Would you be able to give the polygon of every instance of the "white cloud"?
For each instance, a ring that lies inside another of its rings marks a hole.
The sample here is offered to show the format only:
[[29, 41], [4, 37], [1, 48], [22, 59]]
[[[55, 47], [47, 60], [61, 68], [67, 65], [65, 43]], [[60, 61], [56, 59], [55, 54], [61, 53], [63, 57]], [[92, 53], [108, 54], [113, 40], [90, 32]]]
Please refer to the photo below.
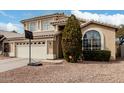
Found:
[[70, 12], [75, 15], [77, 18], [89, 20], [96, 20], [97, 21], [106, 23], [115, 25], [120, 26], [118, 25], [124, 24], [124, 14], [115, 14], [111, 15], [107, 14], [100, 14], [87, 12], [83, 12], [76, 10]]
[[9, 22], [6, 26], [8, 31], [13, 31], [13, 30], [17, 31], [18, 29], [14, 24], [10, 23]]
[[0, 23], [0, 30], [9, 31], [15, 31], [13, 30], [20, 32], [23, 27], [21, 24], [17, 24], [9, 23]]

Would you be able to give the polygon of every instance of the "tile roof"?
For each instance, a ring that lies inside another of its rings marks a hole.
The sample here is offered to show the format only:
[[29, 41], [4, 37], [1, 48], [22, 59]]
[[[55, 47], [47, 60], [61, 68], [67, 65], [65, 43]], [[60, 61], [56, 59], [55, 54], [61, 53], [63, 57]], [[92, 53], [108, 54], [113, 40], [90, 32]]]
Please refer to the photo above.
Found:
[[[40, 38], [53, 37], [57, 35], [61, 34], [61, 32], [50, 31], [47, 31], [43, 32], [34, 32], [33, 34], [34, 38]], [[22, 35], [18, 37], [13, 37], [8, 39], [12, 40], [16, 38], [16, 40], [21, 39], [25, 39], [25, 34], [22, 34]]]
[[[110, 24], [96, 21], [92, 20], [90, 21], [83, 19], [84, 20], [80, 20], [80, 23], [82, 21], [86, 21], [83, 23], [81, 23], [81, 27], [84, 27], [92, 23], [105, 26], [113, 28], [118, 29], [118, 26], [117, 26]], [[53, 25], [65, 25], [67, 21], [68, 18], [64, 18], [66, 19], [58, 20], [50, 23]]]
[[4, 35], [7, 39], [8, 38], [21, 37], [23, 35], [12, 31], [8, 31], [0, 30], [0, 35]]
[[90, 24], [92, 23], [104, 26], [110, 27], [116, 29], [120, 28], [119, 27], [114, 25], [105, 23], [92, 20], [93, 21], [89, 21], [83, 24], [81, 24], [81, 28], [85, 27]]
[[34, 32], [33, 34], [34, 36], [38, 36], [49, 35], [57, 35], [61, 33], [61, 32], [50, 31], [47, 31], [43, 32]]
[[68, 18], [64, 18], [60, 20], [57, 20], [50, 23], [53, 25], [65, 25], [67, 21]]
[[31, 18], [27, 19], [21, 20], [22, 23], [30, 21], [32, 21], [40, 19], [53, 17], [62, 16], [67, 16], [63, 14], [65, 13], [53, 13], [55, 14], [44, 15]]

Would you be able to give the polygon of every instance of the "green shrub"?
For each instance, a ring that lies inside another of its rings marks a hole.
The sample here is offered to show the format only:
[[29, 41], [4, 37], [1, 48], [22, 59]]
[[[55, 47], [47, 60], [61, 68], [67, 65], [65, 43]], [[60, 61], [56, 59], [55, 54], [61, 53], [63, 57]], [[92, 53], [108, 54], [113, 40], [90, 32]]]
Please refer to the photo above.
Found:
[[111, 52], [107, 50], [91, 50], [93, 51], [89, 50], [84, 50], [83, 52], [83, 56], [84, 60], [91, 61], [109, 61], [110, 60]]
[[73, 15], [71, 15], [68, 19], [63, 32], [62, 33], [62, 43], [61, 41], [62, 45], [63, 55], [66, 60], [66, 61], [71, 62], [77, 62], [78, 59], [80, 54], [81, 54], [82, 50], [82, 35], [80, 25], [80, 23], [77, 18]]

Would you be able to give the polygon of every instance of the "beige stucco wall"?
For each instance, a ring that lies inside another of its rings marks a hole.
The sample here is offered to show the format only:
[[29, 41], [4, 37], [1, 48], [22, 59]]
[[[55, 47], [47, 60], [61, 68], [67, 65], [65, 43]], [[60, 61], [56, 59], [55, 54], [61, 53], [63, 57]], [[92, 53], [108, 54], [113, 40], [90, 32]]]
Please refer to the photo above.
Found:
[[10, 45], [10, 51], [9, 56], [11, 57], [15, 57], [15, 50], [16, 52], [15, 46], [15, 42], [11, 42], [9, 43]]
[[82, 31], [82, 35], [86, 32], [90, 30], [95, 30], [101, 33], [102, 35], [103, 33], [103, 42], [104, 40], [103, 44], [104, 42], [103, 50], [110, 50], [111, 52], [111, 60], [115, 60], [116, 58], [116, 47], [115, 43], [116, 39], [115, 35], [116, 33], [115, 34], [115, 29], [108, 27], [103, 26], [95, 24], [89, 24], [89, 25], [81, 29]]
[[58, 58], [57, 49], [58, 51], [57, 43], [56, 39], [54, 40], [48, 40], [47, 43], [47, 55], [49, 56], [48, 59], [54, 59]]

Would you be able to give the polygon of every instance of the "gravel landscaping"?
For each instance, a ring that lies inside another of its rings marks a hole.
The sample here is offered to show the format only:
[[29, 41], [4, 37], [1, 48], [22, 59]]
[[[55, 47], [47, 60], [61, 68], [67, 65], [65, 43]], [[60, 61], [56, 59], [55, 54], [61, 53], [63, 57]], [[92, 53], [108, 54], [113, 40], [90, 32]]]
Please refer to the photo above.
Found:
[[26, 83], [24, 82], [31, 83], [67, 83], [83, 83], [81, 82], [88, 83], [86, 82], [93, 83], [99, 83], [106, 82], [104, 83], [110, 82], [114, 83], [120, 82], [124, 82], [124, 61], [120, 61], [116, 62], [94, 62], [76, 63], [69, 63], [65, 62], [60, 64], [44, 63], [43, 62], [43, 66], [35, 67], [28, 66], [24, 67], [9, 71], [0, 73], [0, 82], [7, 82], [12, 83], [10, 82], [17, 83]]

